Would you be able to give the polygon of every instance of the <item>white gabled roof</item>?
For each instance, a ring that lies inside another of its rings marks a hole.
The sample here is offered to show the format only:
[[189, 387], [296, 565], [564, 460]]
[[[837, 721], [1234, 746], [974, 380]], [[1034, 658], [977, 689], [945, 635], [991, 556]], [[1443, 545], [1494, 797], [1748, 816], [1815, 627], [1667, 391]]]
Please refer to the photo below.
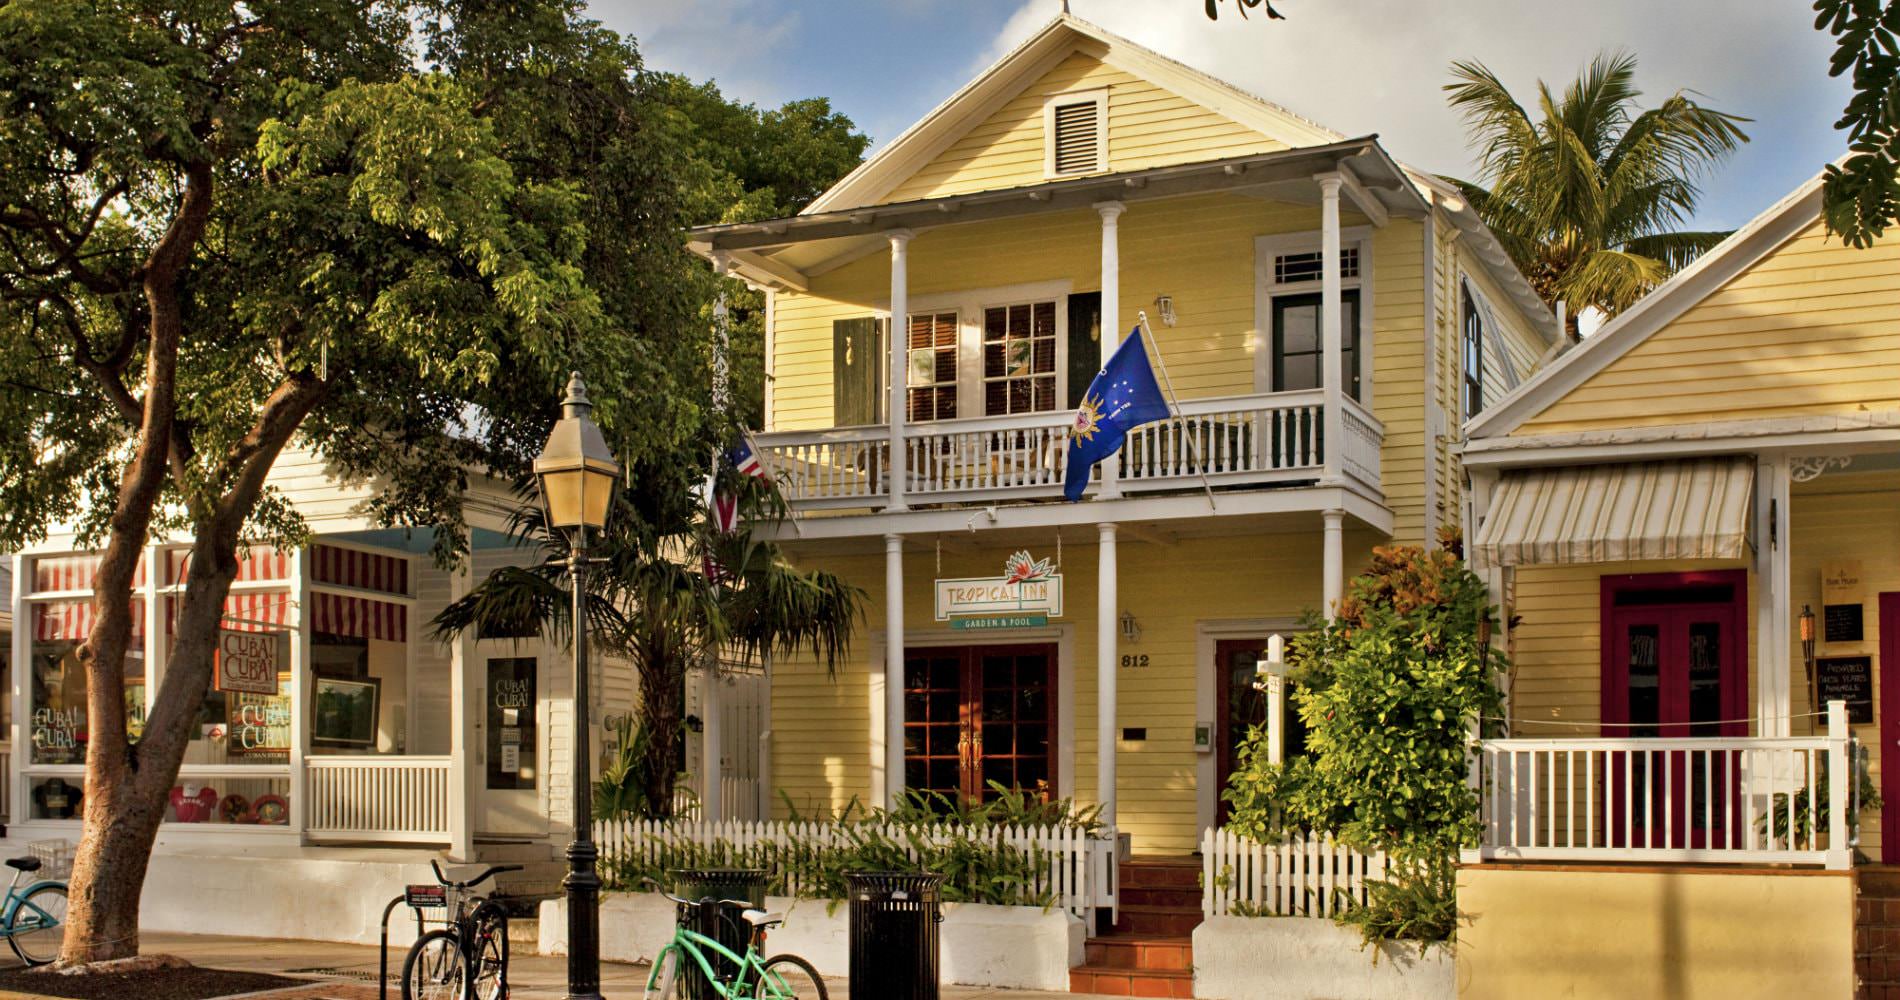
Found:
[[959, 90], [806, 207], [804, 215], [873, 205], [962, 136], [1075, 51], [1087, 50], [1105, 62], [1158, 85], [1293, 148], [1341, 141], [1347, 137], [1276, 105], [1072, 15], [1062, 14]]
[[1820, 219], [1823, 173], [1815, 176], [1603, 326], [1600, 330], [1465, 425], [1467, 440], [1504, 437], [1558, 401]]

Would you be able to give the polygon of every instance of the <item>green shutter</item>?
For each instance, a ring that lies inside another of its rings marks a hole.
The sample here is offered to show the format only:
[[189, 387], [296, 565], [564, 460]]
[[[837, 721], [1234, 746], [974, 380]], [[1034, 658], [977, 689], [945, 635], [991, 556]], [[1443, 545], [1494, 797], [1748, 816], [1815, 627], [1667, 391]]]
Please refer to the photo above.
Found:
[[1078, 408], [1086, 391], [1101, 367], [1101, 292], [1087, 292], [1070, 295], [1068, 301], [1068, 361], [1067, 408]]
[[879, 323], [872, 317], [834, 321], [834, 426], [880, 424], [883, 359]]

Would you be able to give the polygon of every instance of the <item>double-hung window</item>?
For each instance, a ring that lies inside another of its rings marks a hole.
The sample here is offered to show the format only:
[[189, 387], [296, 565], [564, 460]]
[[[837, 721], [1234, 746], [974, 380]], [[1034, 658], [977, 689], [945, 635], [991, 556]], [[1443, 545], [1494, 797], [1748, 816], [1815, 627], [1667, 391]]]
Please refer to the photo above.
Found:
[[908, 419], [913, 422], [952, 419], [958, 416], [958, 349], [959, 331], [958, 314], [954, 311], [926, 313], [912, 313], [909, 318], [907, 379], [908, 401]]
[[1462, 390], [1464, 419], [1469, 420], [1479, 415], [1484, 408], [1484, 369], [1485, 327], [1483, 315], [1469, 286], [1463, 288], [1461, 308], [1462, 348]]
[[1014, 305], [989, 307], [984, 310], [983, 339], [983, 371], [984, 415], [994, 415], [1048, 411], [1056, 409], [1057, 369], [1056, 304], [1053, 300]]

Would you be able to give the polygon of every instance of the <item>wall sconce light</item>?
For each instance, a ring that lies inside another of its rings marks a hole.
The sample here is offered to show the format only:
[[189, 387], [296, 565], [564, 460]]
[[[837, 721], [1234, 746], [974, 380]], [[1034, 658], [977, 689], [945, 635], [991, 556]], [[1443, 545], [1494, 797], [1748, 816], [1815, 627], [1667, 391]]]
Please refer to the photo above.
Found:
[[1157, 311], [1164, 326], [1172, 328], [1177, 324], [1177, 317], [1173, 297], [1165, 294], [1157, 297], [1155, 301]]
[[695, 733], [699, 733], [703, 732], [703, 722], [698, 715], [689, 715], [683, 720], [686, 729], [691, 732]]
[[1125, 610], [1119, 618], [1120, 630], [1123, 639], [1131, 643], [1139, 641], [1142, 631], [1136, 618], [1131, 612]]

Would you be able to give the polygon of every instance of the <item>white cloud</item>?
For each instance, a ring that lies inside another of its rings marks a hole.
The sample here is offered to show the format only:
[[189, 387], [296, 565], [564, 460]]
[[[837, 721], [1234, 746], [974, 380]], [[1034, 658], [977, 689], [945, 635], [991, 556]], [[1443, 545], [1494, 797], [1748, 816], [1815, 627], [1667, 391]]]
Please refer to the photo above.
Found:
[[791, 50], [801, 23], [796, 11], [773, 14], [756, 6], [668, 0], [591, 0], [588, 14], [636, 40], [647, 67], [681, 73], [695, 80], [715, 79], [727, 96], [773, 105], [783, 100], [775, 65], [779, 59], [797, 57]]
[[[1414, 0], [1275, 0], [1288, 20], [1268, 22], [1257, 9], [1244, 21], [1230, 1], [1218, 22], [1209, 21], [1197, 0], [1072, 0], [1075, 14], [1351, 136], [1377, 132], [1392, 154], [1421, 168], [1448, 173], [1471, 172], [1464, 126], [1445, 104], [1443, 91], [1453, 59], [1478, 59], [1498, 74], [1523, 103], [1531, 100], [1537, 78], [1562, 88], [1598, 51], [1626, 48], [1638, 57], [1638, 80], [1651, 104], [1677, 89], [1696, 89], [1710, 106], [1757, 119], [1747, 130], [1755, 138], [1724, 174], [1770, 174], [1766, 189], [1736, 195], [1751, 202], [1736, 216], [1724, 211], [1726, 226], [1741, 222], [1835, 156], [1841, 143], [1828, 131], [1844, 99], [1844, 86], [1825, 77], [1830, 41], [1814, 29], [1808, 5], [1780, 0], [1601, 0], [1445, 0], [1427, 5]], [[1026, 0], [1007, 21], [980, 62], [986, 65], [1031, 35], [1056, 12], [1053, 0]]]

